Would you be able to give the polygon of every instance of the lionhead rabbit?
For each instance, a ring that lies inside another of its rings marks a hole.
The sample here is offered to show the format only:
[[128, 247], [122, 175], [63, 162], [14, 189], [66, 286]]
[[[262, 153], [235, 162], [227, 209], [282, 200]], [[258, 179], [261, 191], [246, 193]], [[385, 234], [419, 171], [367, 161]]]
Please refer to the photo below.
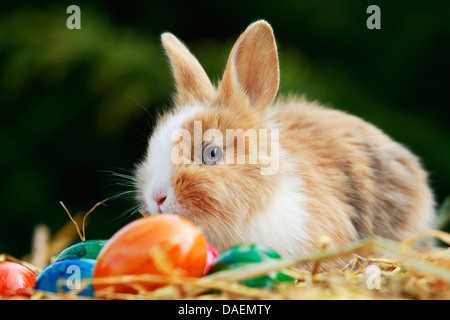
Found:
[[[222, 79], [217, 87], [213, 86], [200, 64], [185, 46], [171, 33], [163, 33], [161, 38], [175, 78], [176, 94], [174, 98], [175, 109], [161, 117], [150, 138], [145, 159], [137, 166], [136, 175], [139, 200], [148, 214], [175, 213], [186, 217], [201, 227], [210, 243], [220, 251], [240, 243], [248, 242], [265, 244], [287, 258], [315, 252], [321, 245], [321, 236], [327, 236], [332, 246], [341, 246], [358, 239], [375, 236], [399, 240], [431, 227], [434, 220], [434, 199], [427, 182], [427, 175], [416, 156], [374, 126], [355, 116], [297, 98], [275, 100], [279, 85], [279, 69], [277, 49], [272, 29], [266, 21], [257, 21], [248, 27], [232, 48]], [[334, 260], [321, 268], [343, 264], [342, 260]]]

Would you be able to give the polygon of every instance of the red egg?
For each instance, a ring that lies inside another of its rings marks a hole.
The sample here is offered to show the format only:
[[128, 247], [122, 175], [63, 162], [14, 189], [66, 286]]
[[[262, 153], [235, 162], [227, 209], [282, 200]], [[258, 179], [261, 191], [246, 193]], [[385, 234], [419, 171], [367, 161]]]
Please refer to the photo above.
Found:
[[[94, 282], [94, 288], [96, 292], [106, 287], [111, 287], [115, 292], [126, 293], [135, 293], [136, 289], [129, 285], [117, 283], [113, 285], [95, 283], [96, 279], [113, 276], [147, 274], [168, 275], [175, 275], [190, 277], [201, 277], [205, 269], [207, 258], [207, 244], [204, 236], [200, 229], [188, 220], [177, 215], [167, 214], [162, 214], [138, 219], [130, 223], [117, 232], [105, 245], [99, 254], [93, 276]], [[150, 291], [165, 284], [159, 283], [153, 283], [143, 282], [138, 285]], [[155, 251], [164, 257], [165, 268], [155, 260]]]
[[9, 261], [0, 261], [0, 296], [6, 297], [10, 297], [23, 294], [28, 294], [28, 290], [32, 288], [37, 276], [35, 273], [28, 268], [18, 263], [13, 262]]
[[218, 251], [209, 243], [207, 243], [207, 259], [205, 269], [203, 275], [207, 275], [213, 264], [215, 260], [219, 255]]

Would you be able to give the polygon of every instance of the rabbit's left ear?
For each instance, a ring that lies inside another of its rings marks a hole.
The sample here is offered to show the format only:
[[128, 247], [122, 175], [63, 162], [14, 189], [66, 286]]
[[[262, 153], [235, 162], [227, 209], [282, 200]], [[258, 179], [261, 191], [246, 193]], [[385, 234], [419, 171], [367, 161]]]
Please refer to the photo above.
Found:
[[232, 106], [238, 104], [242, 99], [247, 100], [250, 105], [258, 109], [263, 109], [273, 102], [278, 90], [279, 84], [279, 69], [277, 48], [271, 26], [265, 20], [260, 20], [250, 25], [238, 39], [231, 51], [223, 77], [218, 90], [218, 96], [216, 102], [222, 105]]
[[176, 90], [175, 104], [177, 105], [194, 104], [199, 102], [211, 100], [215, 93], [215, 89], [211, 83], [206, 73], [198, 61], [182, 42], [176, 38], [172, 33], [163, 33], [161, 36], [161, 40], [164, 48], [169, 58], [174, 78], [175, 78]]

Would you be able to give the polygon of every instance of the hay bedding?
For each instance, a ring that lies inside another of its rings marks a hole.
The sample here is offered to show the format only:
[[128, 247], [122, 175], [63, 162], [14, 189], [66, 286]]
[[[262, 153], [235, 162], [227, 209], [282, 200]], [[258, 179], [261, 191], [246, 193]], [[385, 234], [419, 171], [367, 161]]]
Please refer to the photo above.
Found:
[[[182, 278], [175, 276], [152, 275], [124, 276], [112, 278], [98, 279], [98, 282], [111, 283], [125, 283], [135, 288], [138, 294], [121, 294], [104, 291], [98, 293], [98, 298], [109, 299], [242, 299], [450, 299], [450, 250], [447, 246], [423, 251], [412, 250], [411, 246], [418, 239], [425, 236], [434, 236], [448, 245], [450, 244], [450, 234], [435, 230], [430, 230], [398, 244], [385, 239], [369, 239], [360, 241], [340, 249], [324, 249], [312, 255], [290, 260], [272, 261], [249, 265], [238, 269], [224, 271], [201, 278]], [[238, 281], [266, 274], [275, 270], [281, 270], [296, 279], [296, 284], [284, 284], [272, 289], [251, 288], [239, 284]], [[324, 273], [305, 272], [292, 267], [294, 266], [309, 263], [319, 264], [328, 259], [342, 256], [351, 256], [349, 264], [341, 270], [330, 270]], [[76, 296], [76, 292], [65, 294], [54, 294], [43, 292], [31, 292], [29, 299], [87, 299]], [[146, 281], [168, 283], [165, 287], [152, 291], [147, 291], [138, 284]], [[6, 254], [1, 254], [0, 260], [10, 260], [23, 263], [35, 270], [39, 269], [26, 262], [14, 258]], [[164, 255], [159, 255], [156, 250], [154, 257], [163, 269], [169, 266], [164, 260]], [[368, 251], [377, 253], [367, 257], [363, 255]]]
[[[450, 299], [450, 234], [439, 230], [428, 230], [400, 243], [378, 238], [361, 240], [343, 248], [329, 249], [325, 240], [323, 249], [314, 254], [289, 260], [285, 259], [251, 264], [237, 269], [222, 271], [200, 278], [183, 278], [176, 276], [176, 272], [171, 272], [170, 265], [165, 259], [165, 255], [157, 250], [152, 251], [153, 257], [164, 275], [133, 275], [96, 279], [94, 283], [127, 284], [136, 290], [137, 294], [118, 294], [107, 289], [97, 293], [97, 298], [104, 299], [150, 300], [159, 299], [169, 300], [174, 299], [280, 299], [284, 300], [297, 299]], [[35, 260], [41, 263], [46, 259], [38, 256], [46, 255], [50, 257], [69, 245], [77, 233], [67, 224], [49, 241], [48, 230], [39, 225], [33, 241], [33, 252], [23, 260], [17, 259], [7, 254], [0, 254], [0, 261], [7, 260], [19, 262], [38, 273], [47, 265], [36, 266], [32, 264]], [[254, 278], [279, 269], [297, 280], [295, 284], [282, 284], [272, 289], [252, 288], [239, 284], [240, 280]], [[90, 299], [77, 296], [77, 291], [73, 290], [67, 294], [54, 294], [41, 291], [31, 291], [29, 297], [17, 297], [13, 299]], [[321, 273], [315, 272], [323, 261], [346, 256], [350, 262], [342, 269], [334, 269]], [[445, 245], [427, 250], [413, 250], [413, 243], [424, 237], [433, 237], [440, 240]], [[154, 282], [168, 284], [163, 287], [149, 292], [139, 283]], [[314, 265], [312, 273], [293, 268], [307, 263]], [[71, 220], [81, 222], [82, 217], [79, 213]], [[80, 290], [89, 284], [83, 283]]]

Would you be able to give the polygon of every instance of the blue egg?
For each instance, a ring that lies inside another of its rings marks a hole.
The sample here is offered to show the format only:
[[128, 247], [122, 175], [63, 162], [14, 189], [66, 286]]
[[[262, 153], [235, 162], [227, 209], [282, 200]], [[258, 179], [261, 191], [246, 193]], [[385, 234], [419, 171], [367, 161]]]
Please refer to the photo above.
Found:
[[65, 259], [49, 265], [37, 277], [34, 287], [37, 290], [45, 291], [55, 293], [67, 293], [73, 290], [76, 291], [78, 296], [82, 296], [93, 297], [93, 287], [91, 282], [93, 271], [97, 260], [84, 258], [80, 258], [78, 259]]

